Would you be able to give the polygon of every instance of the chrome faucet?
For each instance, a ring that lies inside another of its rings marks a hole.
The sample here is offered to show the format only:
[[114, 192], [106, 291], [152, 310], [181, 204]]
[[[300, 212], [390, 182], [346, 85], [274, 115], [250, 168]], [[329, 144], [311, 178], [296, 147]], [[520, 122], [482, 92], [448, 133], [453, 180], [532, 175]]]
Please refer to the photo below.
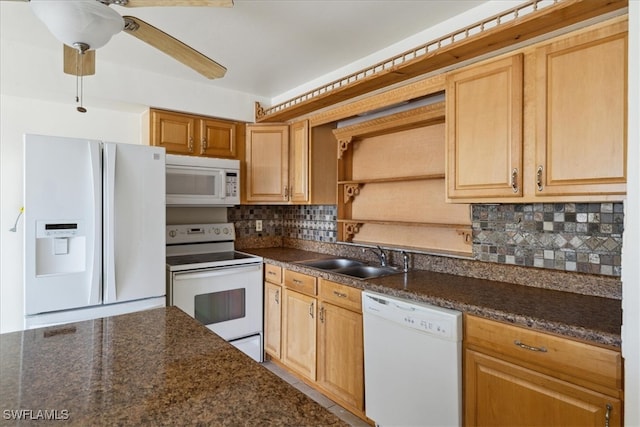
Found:
[[403, 270], [404, 272], [408, 272], [409, 268], [409, 257], [407, 253], [408, 252], [402, 251], [401, 252], [403, 259]]
[[372, 248], [368, 248], [377, 255], [379, 259], [381, 266], [386, 267], [387, 265], [387, 257], [385, 253], [382, 248], [379, 245], [375, 247], [379, 250], [379, 254], [375, 249]]

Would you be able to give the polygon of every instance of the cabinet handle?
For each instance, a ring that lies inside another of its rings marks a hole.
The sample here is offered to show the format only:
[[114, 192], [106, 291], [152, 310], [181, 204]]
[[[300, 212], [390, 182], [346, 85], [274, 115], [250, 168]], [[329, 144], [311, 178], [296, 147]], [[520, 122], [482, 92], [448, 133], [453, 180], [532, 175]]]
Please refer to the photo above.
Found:
[[194, 151], [194, 141], [193, 137], [189, 137], [188, 146], [188, 151], [191, 153], [195, 152]]
[[309, 312], [310, 317], [313, 318], [314, 318], [314, 303], [313, 301], [310, 305]]
[[279, 295], [280, 291], [278, 290], [276, 290], [275, 296], [275, 300], [276, 304], [280, 305], [278, 304], [280, 303], [279, 301]]
[[511, 186], [514, 193], [518, 193], [519, 190], [518, 185], [518, 170], [519, 169], [515, 168], [512, 170], [511, 177]]
[[288, 200], [289, 196], [289, 188], [290, 187], [286, 186], [284, 188], [284, 194], [283, 198], [286, 202]]
[[335, 295], [338, 297], [342, 298], [346, 298], [348, 295], [346, 293], [342, 293], [334, 290], [333, 293]]
[[610, 418], [612, 409], [613, 409], [611, 404], [609, 403], [606, 404], [605, 423], [605, 427], [609, 427], [610, 425]]
[[538, 347], [530, 346], [518, 340], [514, 340], [514, 344], [523, 349], [524, 349], [536, 352], [547, 352], [547, 349], [544, 347]]
[[205, 138], [203, 138], [201, 142], [201, 153], [199, 154], [205, 154], [207, 148], [207, 139]]
[[276, 273], [272, 271], [268, 271], [268, 273], [266, 274], [273, 276], [277, 275], [276, 274]]
[[320, 310], [319, 314], [319, 318], [322, 324], [323, 322], [324, 324], [324, 311], [325, 311], [324, 307], [321, 307]]
[[301, 285], [303, 284], [303, 281], [298, 279], [294, 279], [292, 280], [294, 284]]
[[538, 191], [543, 191], [542, 174], [543, 176], [543, 166], [541, 165], [539, 166], [538, 166], [536, 174], [536, 183]]

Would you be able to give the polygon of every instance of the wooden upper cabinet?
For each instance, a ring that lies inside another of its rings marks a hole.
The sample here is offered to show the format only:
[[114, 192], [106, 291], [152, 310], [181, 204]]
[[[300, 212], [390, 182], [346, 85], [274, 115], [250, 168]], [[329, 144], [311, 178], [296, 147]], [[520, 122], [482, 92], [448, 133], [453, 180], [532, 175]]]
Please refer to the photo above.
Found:
[[449, 198], [522, 197], [522, 151], [523, 141], [522, 134], [523, 112], [523, 54], [518, 54], [506, 58], [466, 68], [449, 74], [447, 78], [447, 194]]
[[284, 124], [264, 125], [247, 125], [245, 158], [246, 162], [246, 187], [244, 203], [325, 204], [335, 204], [337, 189], [337, 143], [331, 131], [334, 127], [327, 125], [309, 129], [309, 122], [305, 120], [288, 125]]
[[[307, 202], [309, 199], [309, 157], [310, 152], [309, 147], [309, 130], [308, 121], [304, 120], [290, 125], [289, 168], [289, 200], [293, 202]], [[333, 162], [337, 162], [336, 158]]]
[[152, 109], [150, 113], [150, 145], [164, 147], [168, 154], [176, 154], [228, 158], [238, 158], [236, 135], [238, 123], [209, 117], [176, 112]]
[[236, 139], [236, 123], [211, 119], [200, 119], [200, 155], [215, 157], [232, 158], [237, 158]]
[[616, 201], [623, 199], [626, 192], [627, 108], [627, 17], [618, 17], [523, 49], [516, 54], [472, 65], [450, 73], [447, 77], [447, 197], [452, 202], [513, 202], [515, 197], [520, 202]]
[[246, 189], [245, 195], [247, 202], [286, 202], [288, 198], [287, 189], [288, 185], [289, 141], [289, 129], [287, 125], [248, 125], [246, 135], [246, 177], [245, 181]]
[[168, 153], [179, 154], [195, 154], [196, 124], [196, 120], [194, 116], [172, 112], [156, 110], [151, 110], [150, 116], [151, 126], [151, 145], [156, 146], [164, 147]]
[[624, 20], [539, 47], [535, 53], [536, 159], [536, 196], [610, 194], [624, 195], [626, 191], [627, 67], [627, 21]]

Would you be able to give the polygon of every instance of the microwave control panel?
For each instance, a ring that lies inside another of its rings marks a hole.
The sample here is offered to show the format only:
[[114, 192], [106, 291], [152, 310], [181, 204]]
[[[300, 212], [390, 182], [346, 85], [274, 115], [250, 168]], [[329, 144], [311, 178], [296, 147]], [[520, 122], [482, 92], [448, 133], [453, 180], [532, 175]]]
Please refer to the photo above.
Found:
[[238, 173], [234, 172], [226, 172], [226, 197], [238, 197]]

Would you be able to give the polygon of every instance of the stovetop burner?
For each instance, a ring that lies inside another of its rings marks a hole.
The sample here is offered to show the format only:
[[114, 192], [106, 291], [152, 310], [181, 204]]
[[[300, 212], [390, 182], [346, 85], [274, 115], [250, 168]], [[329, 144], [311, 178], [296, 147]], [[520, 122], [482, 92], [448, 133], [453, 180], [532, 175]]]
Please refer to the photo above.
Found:
[[225, 252], [211, 253], [195, 254], [171, 256], [167, 257], [166, 261], [168, 265], [173, 266], [207, 263], [213, 263], [252, 258], [252, 256], [238, 252], [232, 251], [234, 252]]

